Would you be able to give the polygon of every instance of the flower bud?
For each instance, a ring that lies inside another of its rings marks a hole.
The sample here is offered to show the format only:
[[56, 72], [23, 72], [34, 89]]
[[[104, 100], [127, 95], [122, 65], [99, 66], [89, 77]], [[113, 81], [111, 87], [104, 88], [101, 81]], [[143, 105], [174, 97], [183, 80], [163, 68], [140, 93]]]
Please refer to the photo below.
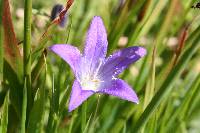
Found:
[[[53, 8], [51, 12], [51, 21], [53, 21], [57, 16], [58, 18], [59, 13], [64, 9], [63, 5], [59, 4], [56, 4]], [[66, 14], [61, 21], [59, 25], [61, 25], [59, 26], [63, 28], [65, 26], [67, 19], [67, 14]]]

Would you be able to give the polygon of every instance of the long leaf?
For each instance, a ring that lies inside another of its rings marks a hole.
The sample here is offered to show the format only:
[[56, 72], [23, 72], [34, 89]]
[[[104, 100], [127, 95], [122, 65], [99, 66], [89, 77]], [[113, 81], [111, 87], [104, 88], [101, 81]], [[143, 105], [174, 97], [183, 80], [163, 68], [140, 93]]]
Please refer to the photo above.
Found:
[[14, 30], [11, 17], [9, 2], [9, 0], [4, 0], [3, 5], [3, 19], [4, 37], [4, 56], [5, 60], [9, 63], [12, 69], [17, 73], [18, 77], [22, 83], [22, 78], [23, 70], [22, 65], [23, 67], [22, 56], [21, 57], [19, 49], [17, 45], [17, 43], [18, 45]]
[[22, 99], [22, 93], [23, 95], [22, 88], [23, 88], [22, 84], [20, 84], [19, 80], [17, 75], [8, 63], [8, 62], [4, 60], [4, 68], [3, 73], [4, 73], [3, 77], [4, 81], [8, 81], [4, 83], [8, 86], [8, 87], [10, 90], [10, 99], [11, 103], [13, 106], [18, 116], [19, 119], [21, 117], [21, 113]]
[[1, 133], [6, 133], [7, 132], [8, 120], [8, 112], [9, 98], [9, 93], [8, 91], [4, 101], [2, 114], [1, 125], [1, 131], [0, 129]]
[[31, 111], [27, 130], [29, 133], [40, 133], [42, 129], [43, 119], [43, 118], [45, 111], [46, 100], [45, 97], [45, 91], [46, 75], [46, 70], [44, 74], [42, 77], [43, 83], [41, 87], [36, 94], [37, 99], [35, 101], [33, 105], [33, 107]]
[[3, 4], [3, 0], [0, 0], [0, 89], [1, 91], [2, 84], [1, 83], [3, 80], [3, 55], [4, 51], [3, 46], [3, 31], [2, 18]]

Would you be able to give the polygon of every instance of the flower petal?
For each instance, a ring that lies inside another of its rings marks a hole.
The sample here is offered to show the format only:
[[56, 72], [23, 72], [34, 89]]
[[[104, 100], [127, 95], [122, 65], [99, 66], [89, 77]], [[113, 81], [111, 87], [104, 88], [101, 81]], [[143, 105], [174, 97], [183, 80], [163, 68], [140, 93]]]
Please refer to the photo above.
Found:
[[76, 70], [79, 65], [81, 56], [80, 52], [77, 48], [70, 45], [64, 44], [58, 44], [54, 45], [48, 48], [52, 51], [58, 55], [68, 63], [76, 75]]
[[99, 63], [101, 63], [101, 61], [105, 59], [106, 55], [108, 42], [107, 41], [107, 37], [106, 30], [105, 28], [102, 20], [101, 17], [95, 16], [92, 21], [90, 25], [90, 27], [87, 34], [86, 43], [84, 51], [84, 56], [87, 60], [89, 66], [92, 72], [94, 68], [98, 67]]
[[93, 94], [94, 94], [94, 92], [85, 90], [82, 90], [80, 84], [77, 80], [75, 80], [73, 85], [72, 88], [70, 99], [69, 104], [69, 112], [73, 111], [73, 110], [79, 106], [89, 97]]
[[146, 54], [146, 49], [142, 47], [134, 46], [132, 47], [126, 48], [118, 51], [114, 53], [114, 54], [110, 56], [106, 59], [104, 64], [100, 69], [100, 77], [105, 77], [103, 78], [111, 79], [114, 75], [114, 77], [118, 75], [119, 74], [131, 64], [136, 61], [142, 57]]
[[136, 94], [133, 90], [127, 83], [120, 79], [115, 79], [117, 80], [112, 80], [110, 83], [105, 85], [103, 90], [102, 88], [99, 92], [99, 93], [103, 93], [119, 97], [119, 98], [133, 102], [137, 103], [138, 105], [139, 101], [138, 98]]

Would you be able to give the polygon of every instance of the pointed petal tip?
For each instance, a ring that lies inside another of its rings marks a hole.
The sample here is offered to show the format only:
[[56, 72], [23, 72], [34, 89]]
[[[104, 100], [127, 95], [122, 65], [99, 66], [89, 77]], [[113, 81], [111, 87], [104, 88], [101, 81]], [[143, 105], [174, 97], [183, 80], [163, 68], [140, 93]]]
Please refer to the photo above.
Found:
[[71, 112], [75, 109], [72, 105], [70, 101], [69, 100], [68, 111], [69, 112]]
[[69, 106], [68, 108], [68, 112], [72, 112], [75, 108]]
[[141, 57], [145, 56], [147, 52], [145, 48], [143, 47], [139, 47], [137, 51], [135, 52]]
[[59, 46], [58, 44], [55, 44], [48, 47], [49, 50], [54, 52]]
[[46, 49], [53, 51], [52, 50], [52, 49], [54, 45], [50, 46]]
[[[92, 21], [91, 23], [101, 24], [100, 25], [103, 30], [105, 28], [102, 17], [98, 16], [94, 16], [92, 19]], [[103, 31], [106, 32], [106, 31], [107, 30]], [[103, 27], [102, 28], [102, 26], [103, 26]]]
[[137, 104], [139, 104], [139, 100], [138, 99], [134, 102]]
[[137, 96], [134, 95], [130, 101], [134, 103], [139, 104], [139, 100]]
[[94, 20], [100, 21], [98, 20], [102, 21], [102, 18], [99, 16], [94, 16], [93, 19]]
[[68, 108], [68, 112], [72, 112], [73, 111], [81, 105], [77, 104], [74, 102], [70, 100], [69, 103]]
[[70, 98], [68, 105], [68, 112], [70, 112], [76, 109], [77, 108], [92, 95], [95, 94], [91, 91], [82, 90], [82, 88], [78, 80], [75, 80], [73, 84], [71, 93]]

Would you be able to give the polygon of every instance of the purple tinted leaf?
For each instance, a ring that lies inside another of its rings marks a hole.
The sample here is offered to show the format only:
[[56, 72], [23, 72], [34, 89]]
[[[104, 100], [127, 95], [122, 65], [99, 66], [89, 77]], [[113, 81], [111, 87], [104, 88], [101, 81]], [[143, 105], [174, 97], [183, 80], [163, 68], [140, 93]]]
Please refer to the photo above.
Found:
[[54, 45], [48, 48], [52, 51], [58, 55], [68, 63], [76, 75], [76, 69], [79, 65], [80, 60], [81, 56], [80, 52], [77, 48], [70, 45], [64, 44], [58, 44]]
[[131, 47], [120, 50], [116, 52], [112, 55], [108, 57], [105, 61], [104, 65], [100, 68], [100, 77], [107, 78], [105, 79], [110, 79], [118, 75], [119, 74], [131, 64], [133, 63], [142, 57], [146, 54], [146, 49], [142, 47], [134, 46], [135, 47]]
[[106, 83], [103, 87], [103, 88], [98, 92], [103, 93], [115, 96], [120, 98], [126, 100], [137, 103], [139, 103], [139, 102], [138, 98], [136, 94], [133, 90], [127, 83], [120, 79], [114, 79], [116, 80], [112, 80], [110, 83]]
[[93, 94], [94, 94], [94, 92], [85, 90], [82, 90], [80, 84], [77, 80], [75, 80], [73, 85], [72, 88], [70, 99], [69, 104], [69, 112], [73, 111], [73, 110], [79, 106], [89, 97]]
[[3, 11], [2, 18], [4, 33], [4, 51], [5, 49], [4, 56], [5, 60], [7, 61], [12, 68], [18, 75], [21, 79], [22, 78], [23, 72], [22, 73], [23, 69], [22, 65], [23, 63], [22, 56], [20, 55], [20, 51], [18, 47], [18, 44], [14, 30], [13, 23], [12, 24], [12, 19], [10, 11], [9, 0], [4, 0], [3, 5]]
[[90, 27], [87, 34], [86, 43], [84, 51], [84, 57], [88, 60], [88, 64], [92, 70], [91, 71], [97, 67], [102, 60], [104, 60], [106, 55], [108, 42], [107, 41], [107, 37], [106, 30], [104, 26], [103, 22], [101, 18], [97, 16], [95, 16], [92, 21], [90, 25]]

